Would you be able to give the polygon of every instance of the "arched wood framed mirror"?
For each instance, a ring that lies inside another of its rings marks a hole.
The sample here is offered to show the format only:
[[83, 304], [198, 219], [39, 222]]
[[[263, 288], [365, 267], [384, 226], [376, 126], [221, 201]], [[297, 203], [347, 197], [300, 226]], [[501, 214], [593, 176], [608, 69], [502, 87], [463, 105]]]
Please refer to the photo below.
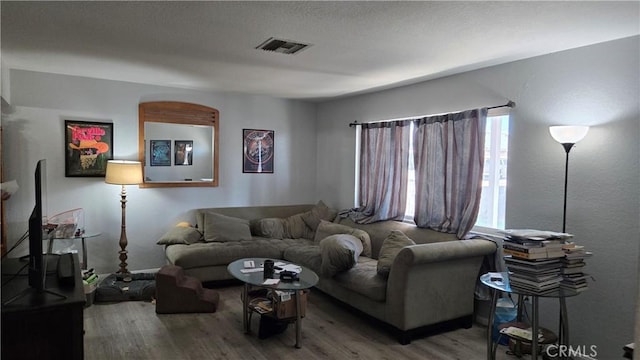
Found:
[[142, 163], [144, 180], [140, 187], [213, 187], [218, 186], [219, 177], [218, 170], [218, 139], [219, 113], [217, 109], [201, 105], [181, 102], [161, 101], [139, 103], [139, 159]]

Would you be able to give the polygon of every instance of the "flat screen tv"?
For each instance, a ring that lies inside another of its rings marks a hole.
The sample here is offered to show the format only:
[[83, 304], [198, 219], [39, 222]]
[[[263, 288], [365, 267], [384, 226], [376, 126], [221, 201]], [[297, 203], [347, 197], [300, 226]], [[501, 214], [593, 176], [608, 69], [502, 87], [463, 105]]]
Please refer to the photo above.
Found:
[[43, 240], [49, 239], [53, 229], [49, 227], [47, 219], [47, 182], [46, 160], [38, 160], [35, 171], [35, 204], [28, 221], [29, 258], [28, 269], [28, 287], [2, 304], [4, 306], [8, 305], [26, 296], [33, 300], [29, 294], [37, 294], [38, 298], [42, 295], [47, 294], [51, 294], [63, 299], [67, 297], [46, 289], [45, 286], [46, 277], [48, 268], [53, 271], [57, 271], [57, 258], [52, 258], [52, 266], [47, 266], [47, 257], [43, 253]]
[[28, 279], [29, 286], [41, 292], [45, 287], [45, 283], [47, 267], [46, 259], [43, 255], [43, 242], [47, 235], [47, 184], [46, 159], [38, 160], [35, 171], [35, 204], [28, 222], [29, 234], [29, 256]]

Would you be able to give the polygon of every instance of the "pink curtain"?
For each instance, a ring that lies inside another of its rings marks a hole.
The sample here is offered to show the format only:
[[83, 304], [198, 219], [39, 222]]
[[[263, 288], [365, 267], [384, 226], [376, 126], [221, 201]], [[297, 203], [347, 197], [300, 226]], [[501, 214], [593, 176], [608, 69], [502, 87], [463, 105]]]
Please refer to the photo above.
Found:
[[392, 121], [388, 122], [362, 124], [361, 143], [360, 184], [360, 208], [351, 210], [349, 216], [358, 223], [370, 223], [383, 220], [402, 220], [405, 214], [408, 174], [410, 134], [410, 121]]
[[484, 161], [484, 145], [487, 108], [423, 118], [418, 120], [414, 134], [414, 163], [416, 178], [416, 194], [414, 220], [417, 226], [429, 228], [442, 232], [455, 233], [460, 240], [472, 229], [478, 216], [482, 186], [482, 177]]

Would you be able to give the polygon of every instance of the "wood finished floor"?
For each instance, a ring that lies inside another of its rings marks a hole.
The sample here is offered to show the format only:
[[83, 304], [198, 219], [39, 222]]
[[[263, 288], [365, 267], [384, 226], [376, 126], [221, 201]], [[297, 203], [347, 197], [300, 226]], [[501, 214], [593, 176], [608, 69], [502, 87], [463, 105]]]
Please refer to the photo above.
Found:
[[[451, 359], [470, 360], [486, 358], [485, 327], [476, 324], [470, 329], [461, 329], [414, 340], [408, 345], [400, 345], [391, 334], [383, 329], [375, 322], [338, 303], [319, 291], [311, 291], [307, 311], [307, 316], [303, 321], [301, 350], [294, 348], [295, 338], [295, 326], [291, 325], [285, 332], [267, 339], [258, 339], [257, 334], [259, 316], [253, 316], [252, 334], [243, 334], [240, 295], [242, 287], [238, 285], [230, 285], [214, 289], [220, 292], [220, 304], [217, 312], [202, 314], [155, 314], [155, 305], [149, 302], [135, 301], [105, 304], [97, 303], [85, 309], [84, 316], [85, 340], [84, 347], [86, 360], [139, 359], [168, 360], [181, 359], [252, 359], [261, 360], [302, 359], [306, 360], [323, 359], [376, 359], [395, 360], [410, 359], [447, 360]], [[518, 359], [506, 353], [506, 347], [500, 346], [497, 352], [497, 360]]]

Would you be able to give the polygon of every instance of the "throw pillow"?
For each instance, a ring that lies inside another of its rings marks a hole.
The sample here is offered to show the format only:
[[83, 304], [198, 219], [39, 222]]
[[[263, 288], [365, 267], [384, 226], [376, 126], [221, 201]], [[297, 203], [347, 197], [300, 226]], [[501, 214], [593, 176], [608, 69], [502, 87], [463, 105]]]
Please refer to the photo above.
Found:
[[196, 229], [192, 227], [182, 226], [179, 225], [172, 228], [163, 235], [157, 242], [158, 245], [188, 244], [191, 244], [199, 241], [202, 237], [202, 233]]
[[283, 219], [284, 234], [284, 238], [296, 239], [300, 238], [304, 238], [311, 239], [313, 235], [313, 231], [307, 226], [303, 220], [304, 212], [299, 214], [293, 215]]
[[255, 235], [275, 239], [284, 239], [284, 228], [283, 219], [279, 218], [264, 218], [257, 221], [255, 225]]
[[249, 224], [249, 220], [232, 217], [210, 212], [204, 213], [204, 240], [208, 242], [223, 242], [230, 241], [251, 240], [252, 238]]
[[402, 248], [409, 245], [415, 245], [415, 242], [409, 238], [402, 232], [398, 230], [392, 230], [384, 241], [380, 250], [378, 259], [377, 270], [378, 274], [386, 278], [388, 277], [392, 265], [395, 258]]
[[363, 248], [362, 255], [369, 257], [371, 257], [372, 253], [371, 242], [369, 235], [366, 231], [359, 229], [354, 228], [344, 225], [321, 220], [320, 224], [319, 224], [315, 234], [314, 241], [317, 245], [322, 239], [330, 235], [337, 234], [345, 234], [352, 235], [361, 240]]
[[309, 212], [303, 214], [302, 219], [309, 228], [315, 231], [322, 220], [331, 221], [335, 218], [337, 214], [337, 210], [330, 209], [321, 199]]
[[319, 244], [322, 258], [321, 269], [321, 275], [328, 277], [332, 277], [339, 273], [350, 269], [355, 266], [358, 258], [362, 251], [362, 242], [354, 236], [345, 234], [335, 234], [322, 239]]

